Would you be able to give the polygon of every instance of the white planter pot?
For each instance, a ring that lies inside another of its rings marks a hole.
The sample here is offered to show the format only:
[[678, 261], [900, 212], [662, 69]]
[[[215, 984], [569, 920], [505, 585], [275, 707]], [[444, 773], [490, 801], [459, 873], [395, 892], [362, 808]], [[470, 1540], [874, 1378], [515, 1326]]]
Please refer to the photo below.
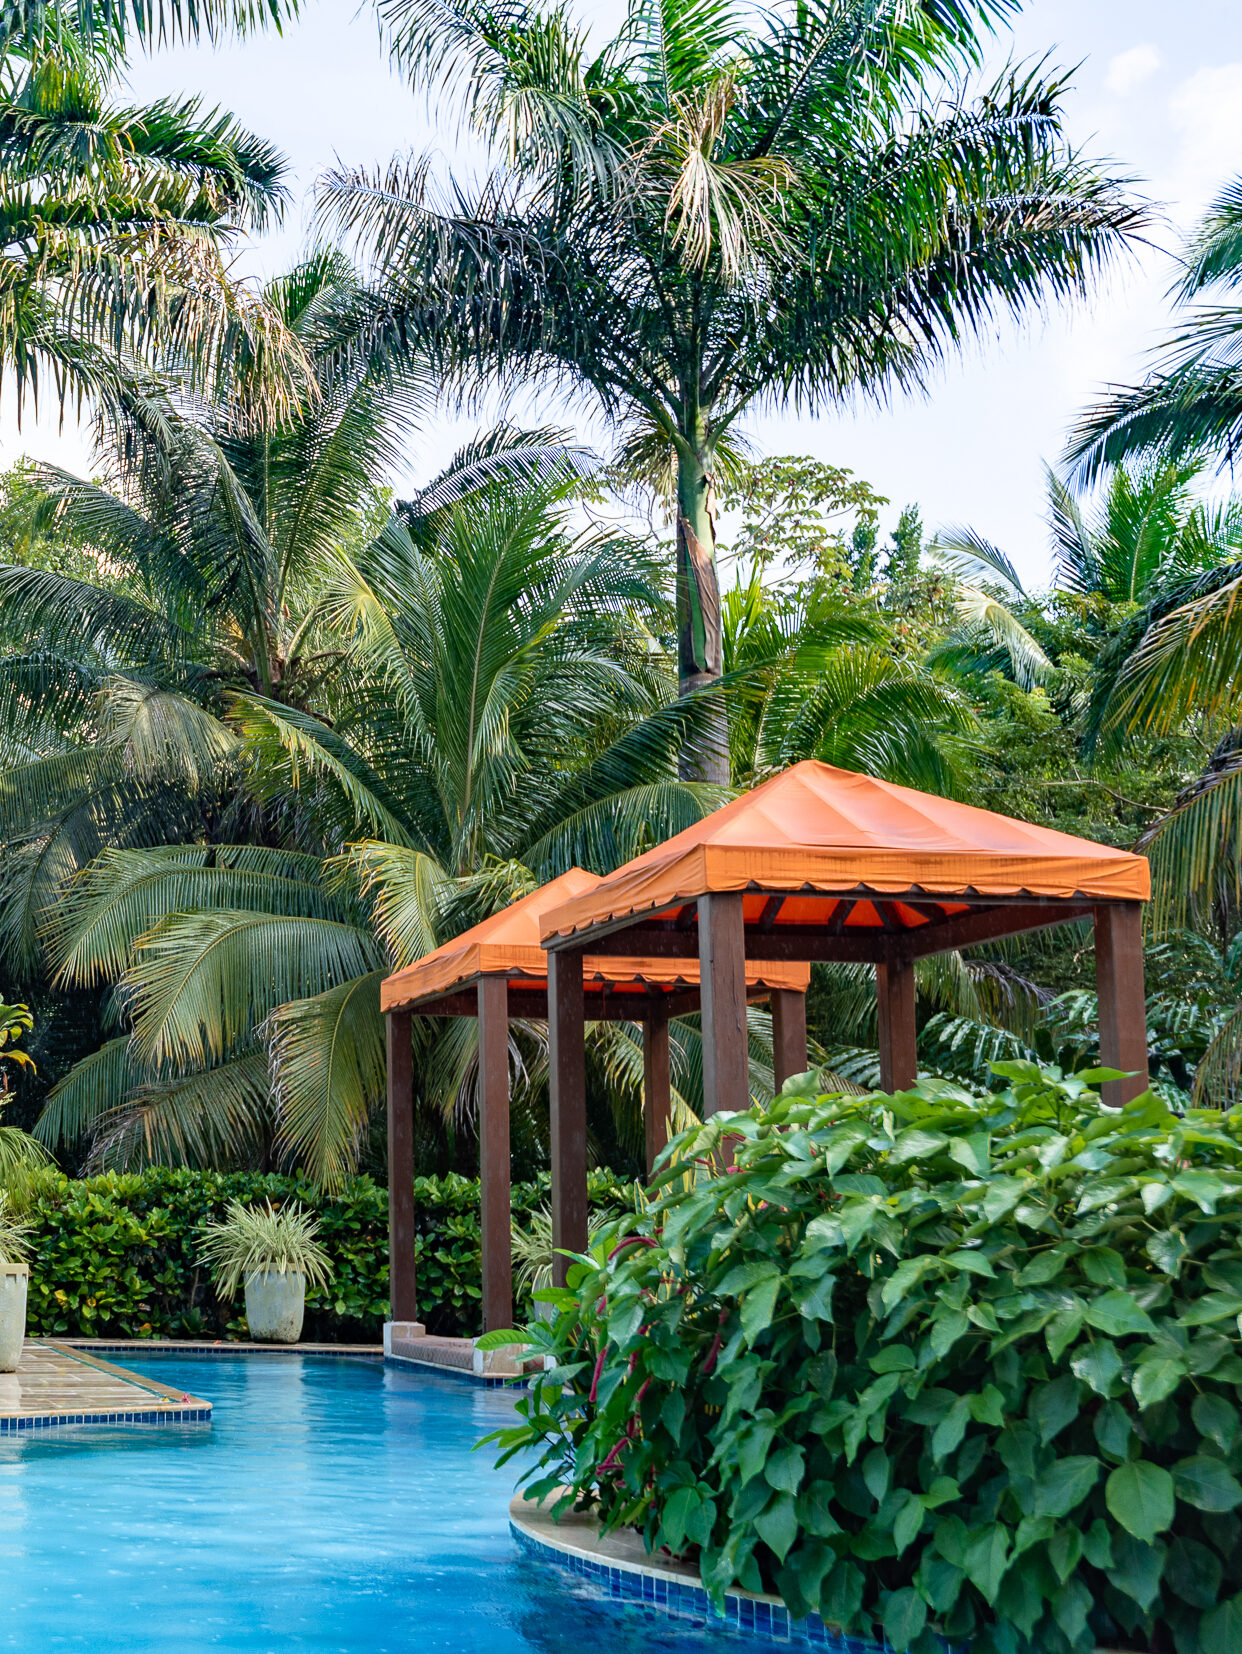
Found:
[[0, 1262], [0, 1372], [16, 1372], [20, 1361], [25, 1333], [28, 1282], [29, 1270], [26, 1264]]
[[246, 1317], [251, 1338], [256, 1341], [292, 1344], [299, 1340], [303, 1325], [305, 1296], [305, 1276], [299, 1272], [256, 1271], [245, 1278]]

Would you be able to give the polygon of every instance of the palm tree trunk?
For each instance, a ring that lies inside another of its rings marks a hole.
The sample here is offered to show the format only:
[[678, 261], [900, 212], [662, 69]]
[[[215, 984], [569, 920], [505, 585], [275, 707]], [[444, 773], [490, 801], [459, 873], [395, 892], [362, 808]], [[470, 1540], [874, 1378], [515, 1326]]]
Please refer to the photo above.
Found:
[[[722, 629], [720, 595], [716, 563], [715, 506], [709, 456], [701, 442], [679, 445], [677, 491], [677, 594], [679, 692], [684, 695], [719, 682], [722, 672]], [[727, 722], [723, 699], [717, 699], [705, 721], [682, 749], [679, 768], [682, 779], [728, 784], [730, 777]]]

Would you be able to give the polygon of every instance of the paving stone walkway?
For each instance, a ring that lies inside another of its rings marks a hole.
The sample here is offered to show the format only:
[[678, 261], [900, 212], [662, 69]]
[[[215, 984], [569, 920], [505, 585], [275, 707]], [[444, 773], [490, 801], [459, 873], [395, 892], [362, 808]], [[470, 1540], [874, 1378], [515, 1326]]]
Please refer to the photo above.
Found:
[[78, 1424], [144, 1424], [210, 1422], [212, 1404], [161, 1382], [149, 1379], [55, 1341], [26, 1341], [17, 1373], [0, 1374], [0, 1434]]

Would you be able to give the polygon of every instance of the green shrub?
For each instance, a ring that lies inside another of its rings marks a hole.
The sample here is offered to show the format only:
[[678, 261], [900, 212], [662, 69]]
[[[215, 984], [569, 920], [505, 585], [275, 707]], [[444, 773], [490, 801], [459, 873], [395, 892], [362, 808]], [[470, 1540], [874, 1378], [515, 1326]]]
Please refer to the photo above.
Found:
[[[32, 1336], [76, 1336], [245, 1338], [240, 1307], [218, 1300], [207, 1269], [198, 1263], [204, 1223], [223, 1218], [228, 1202], [299, 1201], [313, 1212], [334, 1273], [329, 1287], [308, 1292], [305, 1338], [311, 1341], [377, 1341], [388, 1312], [388, 1192], [366, 1177], [355, 1180], [338, 1196], [326, 1196], [299, 1178], [257, 1173], [223, 1174], [158, 1168], [139, 1174], [109, 1174], [77, 1181], [59, 1173], [35, 1173], [23, 1206], [31, 1246], [28, 1324]], [[482, 1281], [477, 1181], [451, 1175], [415, 1180], [420, 1314], [432, 1331], [451, 1335], [477, 1332]], [[605, 1172], [591, 1178], [592, 1199], [615, 1212], [633, 1204], [632, 1190]], [[547, 1200], [547, 1179], [514, 1188], [514, 1210], [519, 1223]]]
[[885, 1633], [895, 1649], [936, 1654], [938, 1634], [979, 1654], [1087, 1654], [1098, 1646], [1197, 1654], [1237, 1654], [1242, 1647], [1242, 1333], [1242, 1112], [1174, 1116], [1150, 1093], [1120, 1113], [1103, 1112], [1090, 1075], [1068, 1077], [1015, 1062], [997, 1070], [1010, 1089], [981, 1101], [940, 1083], [894, 1097], [809, 1097], [792, 1087], [767, 1110], [727, 1120], [742, 1137], [729, 1175], [703, 1176], [721, 1142], [720, 1119], [676, 1140], [672, 1154], [701, 1168], [696, 1181], [674, 1164], [647, 1215], [617, 1222], [558, 1294], [556, 1322], [528, 1330], [558, 1363], [519, 1406], [526, 1422], [496, 1437], [506, 1454], [538, 1446], [532, 1492], [569, 1486], [609, 1524], [639, 1526], [649, 1547], [697, 1554], [706, 1584], [780, 1591], [799, 1616], [811, 1610], [860, 1634]]

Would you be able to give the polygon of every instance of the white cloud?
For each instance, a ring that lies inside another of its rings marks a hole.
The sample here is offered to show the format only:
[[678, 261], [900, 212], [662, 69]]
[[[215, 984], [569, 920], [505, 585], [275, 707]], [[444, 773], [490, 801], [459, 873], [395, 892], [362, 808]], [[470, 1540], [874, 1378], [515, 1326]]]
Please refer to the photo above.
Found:
[[1161, 58], [1155, 47], [1149, 44], [1140, 44], [1112, 58], [1108, 63], [1105, 82], [1107, 90], [1115, 96], [1124, 97], [1148, 79], [1161, 66]]
[[1170, 196], [1176, 202], [1178, 218], [1193, 220], [1228, 180], [1242, 170], [1242, 63], [1229, 63], [1199, 70], [1177, 86], [1169, 101], [1170, 118], [1180, 140]]

